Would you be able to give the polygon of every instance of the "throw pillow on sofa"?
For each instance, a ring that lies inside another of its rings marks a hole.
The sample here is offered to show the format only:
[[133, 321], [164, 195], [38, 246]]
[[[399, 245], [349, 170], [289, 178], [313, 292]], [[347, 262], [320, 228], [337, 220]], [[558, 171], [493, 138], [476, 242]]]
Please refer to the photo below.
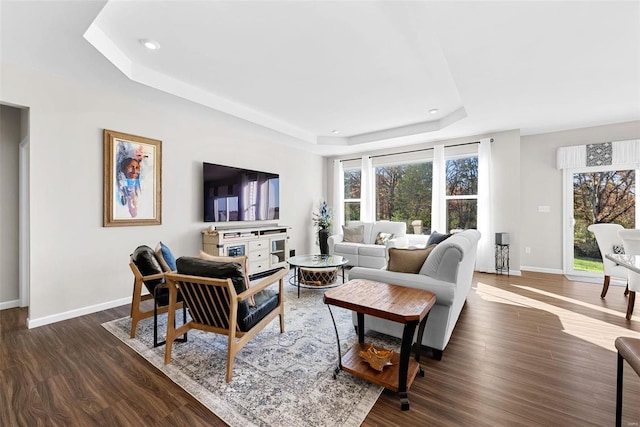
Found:
[[433, 244], [421, 249], [391, 248], [390, 247], [388, 252], [389, 258], [387, 269], [389, 271], [416, 274], [418, 274], [422, 266], [432, 251], [437, 245]]
[[394, 235], [390, 233], [379, 232], [376, 237], [375, 240], [375, 244], [378, 245], [385, 245], [388, 240], [393, 239]]
[[358, 226], [349, 227], [347, 226], [342, 226], [343, 232], [343, 242], [360, 243], [364, 243], [364, 225], [360, 225]]
[[446, 234], [438, 233], [437, 231], [433, 231], [428, 240], [427, 245], [427, 246], [440, 243], [445, 240], [451, 236], [451, 234]]

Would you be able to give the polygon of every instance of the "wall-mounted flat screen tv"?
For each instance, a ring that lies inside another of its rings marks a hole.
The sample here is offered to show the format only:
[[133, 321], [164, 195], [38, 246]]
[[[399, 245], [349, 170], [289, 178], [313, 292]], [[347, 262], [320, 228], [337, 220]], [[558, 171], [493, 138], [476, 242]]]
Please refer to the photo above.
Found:
[[204, 162], [203, 167], [204, 213], [204, 222], [251, 221], [272, 220], [279, 219], [279, 175], [277, 174], [208, 163]]

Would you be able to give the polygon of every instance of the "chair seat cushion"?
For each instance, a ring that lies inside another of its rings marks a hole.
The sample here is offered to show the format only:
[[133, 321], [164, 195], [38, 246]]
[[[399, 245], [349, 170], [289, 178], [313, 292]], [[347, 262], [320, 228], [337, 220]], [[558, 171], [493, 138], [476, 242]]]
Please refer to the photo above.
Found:
[[246, 315], [242, 318], [238, 315], [238, 326], [241, 331], [247, 332], [268, 314], [278, 306], [279, 302], [279, 293], [270, 289], [266, 289], [254, 295], [256, 304], [255, 307], [250, 307]]

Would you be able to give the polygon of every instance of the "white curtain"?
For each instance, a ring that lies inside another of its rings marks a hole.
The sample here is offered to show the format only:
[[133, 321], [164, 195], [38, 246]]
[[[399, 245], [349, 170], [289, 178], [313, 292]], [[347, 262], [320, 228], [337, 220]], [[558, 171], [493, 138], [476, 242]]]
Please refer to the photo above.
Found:
[[333, 208], [332, 206], [333, 213], [333, 233], [337, 234], [342, 232], [342, 225], [344, 225], [344, 171], [342, 161], [338, 160], [334, 160], [333, 169]]
[[482, 139], [480, 142], [478, 156], [478, 217], [477, 224], [478, 230], [481, 234], [481, 238], [478, 244], [476, 267], [477, 271], [488, 272], [494, 272], [495, 268], [494, 261], [494, 231], [491, 210], [492, 203], [491, 176], [492, 172], [491, 153], [491, 139]]
[[446, 194], [445, 180], [446, 170], [446, 165], [444, 155], [444, 145], [436, 145], [434, 148], [432, 190], [432, 207], [431, 228], [431, 232], [437, 231], [438, 233], [446, 233], [446, 202], [445, 198]]
[[363, 156], [361, 166], [361, 208], [360, 219], [361, 221], [372, 222], [375, 220], [374, 215], [374, 205], [375, 201], [374, 186], [374, 174], [372, 162], [372, 158], [369, 156]]

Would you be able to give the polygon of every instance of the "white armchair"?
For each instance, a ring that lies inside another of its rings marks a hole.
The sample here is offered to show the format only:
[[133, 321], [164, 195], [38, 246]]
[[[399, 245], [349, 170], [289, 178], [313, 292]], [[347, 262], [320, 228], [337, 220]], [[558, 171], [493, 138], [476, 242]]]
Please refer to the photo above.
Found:
[[[625, 254], [634, 255], [640, 255], [640, 229], [622, 229], [617, 233], [624, 243]], [[636, 291], [640, 291], [640, 274], [625, 268], [628, 274], [628, 301], [626, 319], [630, 320], [632, 316], [634, 307]]]
[[[619, 246], [623, 246], [622, 238], [619, 236], [619, 232], [625, 228], [621, 225], [617, 224], [592, 224], [587, 229], [594, 234], [602, 257], [604, 269], [604, 280], [601, 294], [601, 298], [605, 298], [610, 282], [610, 278], [613, 277], [625, 281], [627, 280], [627, 269], [614, 263], [613, 261], [607, 259], [605, 255], [614, 252], [613, 248], [615, 245]], [[627, 292], [625, 289], [625, 296]]]

